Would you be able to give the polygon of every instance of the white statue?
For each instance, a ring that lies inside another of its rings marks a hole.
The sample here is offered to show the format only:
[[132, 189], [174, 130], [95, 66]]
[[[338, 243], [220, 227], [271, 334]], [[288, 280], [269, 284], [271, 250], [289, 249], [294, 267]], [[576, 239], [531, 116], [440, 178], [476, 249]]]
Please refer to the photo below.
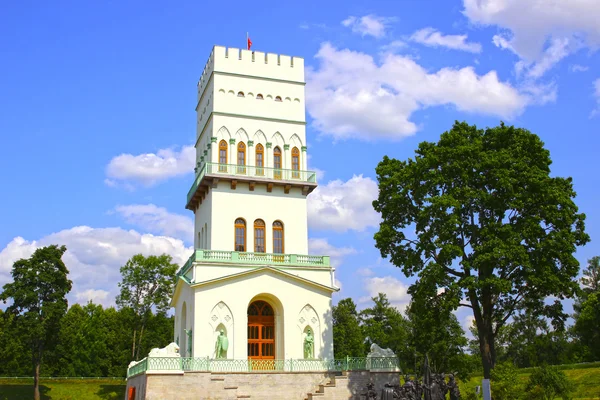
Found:
[[179, 349], [180, 349], [178, 344], [174, 342], [170, 343], [170, 344], [163, 348], [152, 348], [148, 356], [151, 357], [180, 357]]
[[391, 357], [396, 357], [396, 356], [392, 350], [388, 348], [384, 349], [379, 346], [375, 343], [373, 343], [370, 348], [370, 351], [367, 357], [374, 357], [378, 358]]

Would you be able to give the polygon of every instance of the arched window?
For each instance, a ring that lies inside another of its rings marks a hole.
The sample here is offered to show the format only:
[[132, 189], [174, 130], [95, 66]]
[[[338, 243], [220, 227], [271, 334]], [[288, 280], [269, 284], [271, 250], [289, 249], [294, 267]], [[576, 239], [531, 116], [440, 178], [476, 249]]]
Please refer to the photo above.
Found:
[[257, 94], [256, 99], [259, 100], [263, 100], [263, 95], [261, 94]]
[[275, 221], [273, 224], [273, 253], [278, 254], [284, 254], [284, 227], [281, 221]]
[[240, 174], [245, 174], [246, 170], [245, 167], [239, 167], [241, 166], [245, 166], [246, 162], [246, 146], [243, 142], [239, 142], [238, 144], [237, 161], [237, 173]]
[[300, 177], [299, 169], [300, 171], [299, 165], [300, 167], [300, 153], [297, 147], [292, 148], [292, 177], [296, 179]]
[[275, 99], [276, 102], [282, 102], [282, 98], [280, 96], [276, 96]]
[[226, 172], [227, 170], [227, 151], [228, 145], [226, 141], [225, 140], [221, 140], [219, 144], [219, 171], [222, 172]]
[[238, 91], [237, 97], [245, 97], [244, 93], [241, 91], [239, 93]]
[[240, 218], [235, 220], [235, 251], [244, 252], [246, 251], [246, 223], [244, 219]]
[[262, 145], [263, 144], [257, 144], [255, 150], [256, 151], [255, 158], [256, 171], [256, 175], [264, 175], [264, 149]]
[[281, 175], [282, 171], [281, 172], [282, 164], [282, 158], [281, 149], [277, 146], [276, 146], [273, 151], [273, 156], [274, 178], [277, 179], [281, 179]]
[[261, 253], [266, 253], [265, 246], [265, 224], [263, 220], [259, 219], [254, 221], [254, 252]]

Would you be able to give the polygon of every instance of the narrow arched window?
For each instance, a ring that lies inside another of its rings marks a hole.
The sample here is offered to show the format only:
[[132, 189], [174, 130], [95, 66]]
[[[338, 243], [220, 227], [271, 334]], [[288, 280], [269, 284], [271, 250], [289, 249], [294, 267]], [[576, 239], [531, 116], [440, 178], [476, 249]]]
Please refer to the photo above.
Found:
[[244, 252], [246, 251], [246, 223], [244, 219], [240, 218], [235, 220], [235, 251]]
[[282, 221], [275, 221], [273, 224], [273, 253], [278, 254], [284, 254], [284, 229]]
[[222, 172], [226, 172], [227, 170], [227, 153], [228, 145], [226, 141], [225, 140], [221, 140], [219, 144], [219, 171]]
[[238, 91], [237, 97], [245, 97], [244, 93], [241, 91], [239, 93]]
[[281, 172], [282, 164], [282, 158], [281, 149], [277, 146], [276, 146], [273, 151], [273, 156], [274, 178], [277, 179], [281, 179], [281, 178], [282, 170]]
[[263, 100], [263, 95], [261, 94], [257, 94], [256, 99], [259, 100]]
[[264, 175], [264, 149], [261, 143], [257, 144], [255, 149], [256, 153], [255, 152], [255, 157], [256, 175]]
[[254, 252], [261, 253], [266, 253], [265, 246], [265, 224], [263, 220], [259, 219], [254, 221]]
[[276, 96], [275, 99], [276, 102], [282, 102], [282, 98], [280, 96]]
[[293, 178], [298, 179], [300, 176], [299, 169], [300, 171], [300, 153], [297, 147], [292, 148], [292, 174]]
[[238, 167], [237, 169], [237, 173], [240, 174], [245, 174], [246, 170], [244, 166], [245, 166], [246, 162], [246, 146], [243, 141], [238, 143], [237, 162]]

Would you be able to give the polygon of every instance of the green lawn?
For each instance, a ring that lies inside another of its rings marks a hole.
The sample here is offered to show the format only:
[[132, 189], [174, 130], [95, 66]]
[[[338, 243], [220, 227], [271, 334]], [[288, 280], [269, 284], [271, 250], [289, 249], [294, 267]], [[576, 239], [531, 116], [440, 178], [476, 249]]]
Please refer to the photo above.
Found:
[[[65, 380], [50, 380], [42, 378], [40, 386], [41, 399], [46, 400], [89, 400], [124, 399], [126, 386], [125, 379], [119, 380], [88, 379], [84, 380], [71, 379]], [[33, 383], [32, 379], [8, 379], [0, 380], [0, 400], [21, 400], [33, 398]]]
[[[575, 369], [564, 369], [563, 372], [572, 380], [576, 383], [577, 387], [573, 397], [574, 400], [584, 400], [600, 399], [600, 367], [595, 368]], [[465, 395], [468, 391], [473, 392], [476, 385], [481, 385], [482, 376], [472, 378], [468, 382], [460, 383], [461, 394]], [[522, 383], [523, 389], [527, 383], [530, 371], [529, 371], [520, 375], [520, 380]]]

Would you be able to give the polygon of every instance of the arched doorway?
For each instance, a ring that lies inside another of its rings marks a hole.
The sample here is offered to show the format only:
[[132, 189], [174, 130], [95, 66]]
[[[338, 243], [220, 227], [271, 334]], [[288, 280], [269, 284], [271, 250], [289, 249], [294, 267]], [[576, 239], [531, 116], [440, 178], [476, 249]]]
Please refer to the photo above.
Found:
[[248, 308], [248, 358], [252, 360], [275, 360], [275, 314], [271, 305], [265, 301], [259, 300], [251, 303]]

